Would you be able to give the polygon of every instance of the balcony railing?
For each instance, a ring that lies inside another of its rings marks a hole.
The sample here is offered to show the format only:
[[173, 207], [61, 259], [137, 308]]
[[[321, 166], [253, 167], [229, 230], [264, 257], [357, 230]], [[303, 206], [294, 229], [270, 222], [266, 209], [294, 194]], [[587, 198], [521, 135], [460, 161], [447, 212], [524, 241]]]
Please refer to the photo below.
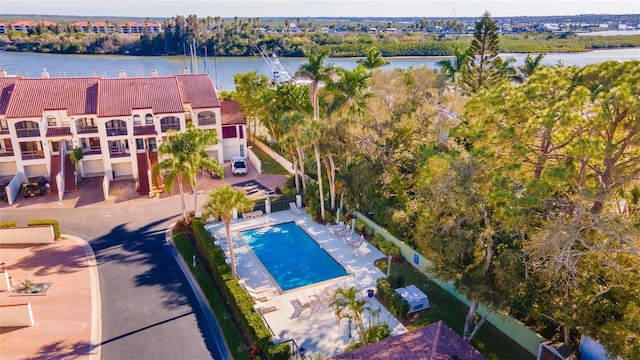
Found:
[[180, 124], [162, 124], [161, 127], [161, 132], [166, 132], [169, 130], [173, 130], [180, 131]]
[[107, 136], [114, 136], [127, 135], [127, 128], [125, 127], [115, 127], [113, 128], [106, 128]]
[[14, 156], [14, 154], [13, 150], [0, 150], [0, 157], [3, 157]]
[[98, 127], [96, 126], [78, 126], [77, 129], [77, 133], [79, 134], [94, 133], [98, 133]]
[[42, 159], [44, 159], [45, 158], [44, 153], [43, 151], [22, 151], [22, 160]]
[[122, 151], [116, 150], [110, 150], [109, 154], [110, 156], [110, 158], [116, 158], [127, 157], [131, 155], [129, 154], [131, 153]]
[[101, 154], [101, 148], [99, 147], [90, 147], [92, 148], [87, 148], [83, 149], [83, 154], [86, 155], [92, 155]]
[[21, 138], [30, 137], [38, 137], [40, 136], [40, 132], [39, 129], [16, 129], [16, 131], [17, 137]]

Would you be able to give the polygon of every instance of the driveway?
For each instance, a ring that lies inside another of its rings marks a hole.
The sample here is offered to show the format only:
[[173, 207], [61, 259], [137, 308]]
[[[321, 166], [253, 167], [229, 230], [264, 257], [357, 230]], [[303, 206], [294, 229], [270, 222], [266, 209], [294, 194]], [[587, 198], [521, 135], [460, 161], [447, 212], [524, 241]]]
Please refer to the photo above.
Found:
[[180, 212], [179, 196], [162, 199], [141, 199], [109, 206], [66, 207], [53, 202], [48, 206], [23, 207], [19, 212], [14, 207], [0, 209], [0, 221], [15, 221], [20, 225], [26, 224], [29, 220], [38, 218], [55, 219], [61, 222], [61, 232], [87, 239], [95, 253], [100, 280], [102, 311], [102, 331], [101, 352], [103, 359], [224, 359], [225, 345], [203, 312], [165, 242], [165, 231], [176, 219], [176, 213]]

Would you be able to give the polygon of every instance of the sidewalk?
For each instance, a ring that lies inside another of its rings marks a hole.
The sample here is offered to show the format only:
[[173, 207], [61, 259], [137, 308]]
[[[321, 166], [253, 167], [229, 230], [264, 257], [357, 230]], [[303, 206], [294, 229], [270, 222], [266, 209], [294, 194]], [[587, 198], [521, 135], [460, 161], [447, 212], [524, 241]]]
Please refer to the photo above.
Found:
[[93, 253], [86, 241], [62, 234], [63, 239], [54, 244], [40, 245], [4, 245], [0, 247], [0, 256], [13, 280], [14, 287], [27, 278], [36, 283], [53, 283], [45, 295], [20, 295], [14, 292], [0, 292], [0, 305], [30, 302], [34, 320], [34, 327], [0, 327], [0, 359], [47, 359], [56, 358], [99, 359], [99, 348], [94, 348], [100, 341], [100, 299], [98, 278]]

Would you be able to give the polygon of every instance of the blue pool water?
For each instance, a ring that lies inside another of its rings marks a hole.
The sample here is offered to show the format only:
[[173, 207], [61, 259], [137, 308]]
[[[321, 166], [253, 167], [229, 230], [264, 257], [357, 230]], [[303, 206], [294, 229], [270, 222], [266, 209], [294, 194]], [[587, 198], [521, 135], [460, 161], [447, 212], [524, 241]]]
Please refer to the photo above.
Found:
[[278, 284], [281, 289], [285, 291], [346, 275], [349, 274], [338, 262], [323, 249], [303, 230], [293, 221], [272, 226], [245, 231], [240, 233], [253, 252]]

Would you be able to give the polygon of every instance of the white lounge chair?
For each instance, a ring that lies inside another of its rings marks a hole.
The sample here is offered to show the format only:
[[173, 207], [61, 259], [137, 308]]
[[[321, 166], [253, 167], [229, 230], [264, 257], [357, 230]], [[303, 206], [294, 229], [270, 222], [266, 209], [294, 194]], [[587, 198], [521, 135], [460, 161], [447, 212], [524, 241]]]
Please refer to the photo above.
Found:
[[355, 256], [363, 256], [368, 254], [372, 251], [369, 248], [367, 243], [366, 242], [362, 242], [360, 246], [357, 248], [356, 249], [353, 254]]
[[299, 215], [302, 214], [302, 210], [299, 208], [297, 206], [295, 202], [291, 202], [289, 203], [290, 209], [295, 215]]

